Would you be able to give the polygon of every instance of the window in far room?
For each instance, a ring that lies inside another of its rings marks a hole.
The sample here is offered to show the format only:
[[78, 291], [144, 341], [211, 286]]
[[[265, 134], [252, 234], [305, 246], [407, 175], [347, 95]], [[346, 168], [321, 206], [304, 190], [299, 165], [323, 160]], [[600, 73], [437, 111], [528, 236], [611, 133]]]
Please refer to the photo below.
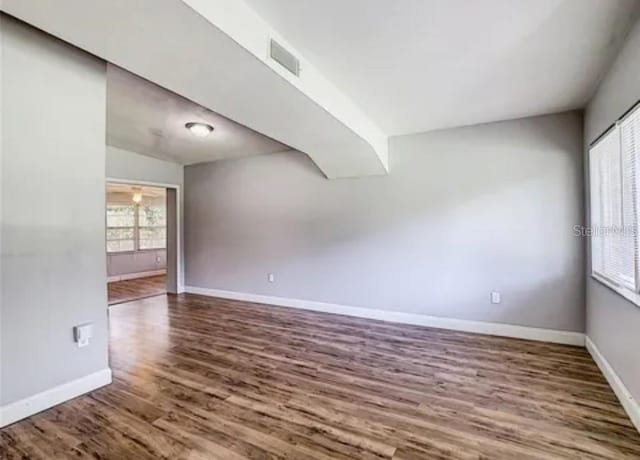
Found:
[[107, 237], [107, 252], [116, 252], [131, 251], [135, 250], [135, 207], [133, 204], [111, 203], [107, 203], [107, 229], [106, 233]]
[[138, 245], [139, 249], [164, 249], [166, 246], [166, 207], [163, 202], [162, 204], [147, 204], [138, 206]]
[[165, 189], [153, 187], [138, 187], [121, 184], [109, 184], [107, 192], [106, 217], [106, 244], [108, 253], [128, 252], [159, 249], [166, 249], [166, 198]]

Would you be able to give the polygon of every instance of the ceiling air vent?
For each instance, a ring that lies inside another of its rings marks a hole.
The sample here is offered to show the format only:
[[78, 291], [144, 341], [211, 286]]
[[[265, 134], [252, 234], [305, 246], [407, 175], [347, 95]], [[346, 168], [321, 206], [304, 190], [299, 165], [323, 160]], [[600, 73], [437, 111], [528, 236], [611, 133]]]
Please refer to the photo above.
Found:
[[271, 38], [270, 43], [270, 56], [273, 60], [277, 62], [290, 72], [296, 76], [299, 76], [300, 68], [298, 59], [281, 45]]

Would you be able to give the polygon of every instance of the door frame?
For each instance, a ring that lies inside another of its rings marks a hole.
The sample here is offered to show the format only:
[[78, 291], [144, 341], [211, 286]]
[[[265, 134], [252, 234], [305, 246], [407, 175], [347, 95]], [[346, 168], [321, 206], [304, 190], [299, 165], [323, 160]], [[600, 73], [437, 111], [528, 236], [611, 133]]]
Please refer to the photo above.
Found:
[[177, 294], [185, 293], [184, 275], [183, 268], [182, 233], [182, 186], [178, 184], [139, 180], [123, 179], [107, 177], [105, 181], [105, 188], [108, 183], [117, 183], [131, 185], [136, 185], [175, 189], [176, 193], [176, 264]]

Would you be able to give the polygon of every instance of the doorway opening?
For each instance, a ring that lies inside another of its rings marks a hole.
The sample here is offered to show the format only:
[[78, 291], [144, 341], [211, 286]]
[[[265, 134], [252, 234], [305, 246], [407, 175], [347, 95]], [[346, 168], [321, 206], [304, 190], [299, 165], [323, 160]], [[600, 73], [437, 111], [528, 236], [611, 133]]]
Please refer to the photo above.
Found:
[[112, 305], [148, 297], [163, 295], [178, 292], [175, 283], [177, 278], [176, 249], [177, 242], [176, 227], [171, 221], [175, 220], [176, 198], [176, 191], [170, 188], [152, 185], [117, 182], [108, 182], [106, 188], [106, 243], [108, 304]]

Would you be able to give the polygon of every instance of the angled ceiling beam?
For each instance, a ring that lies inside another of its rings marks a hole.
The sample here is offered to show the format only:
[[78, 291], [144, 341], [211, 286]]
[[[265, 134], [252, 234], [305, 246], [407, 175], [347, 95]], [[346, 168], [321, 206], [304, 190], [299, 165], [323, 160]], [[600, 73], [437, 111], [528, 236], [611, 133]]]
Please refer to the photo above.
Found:
[[[388, 170], [387, 137], [355, 106], [244, 3], [232, 0], [99, 0], [88, 2], [84, 0], [2, 0], [1, 7], [3, 11], [95, 55], [309, 155], [328, 178], [354, 177], [386, 174]], [[300, 78], [295, 77], [269, 57], [269, 41], [272, 37], [293, 52], [301, 63]]]

